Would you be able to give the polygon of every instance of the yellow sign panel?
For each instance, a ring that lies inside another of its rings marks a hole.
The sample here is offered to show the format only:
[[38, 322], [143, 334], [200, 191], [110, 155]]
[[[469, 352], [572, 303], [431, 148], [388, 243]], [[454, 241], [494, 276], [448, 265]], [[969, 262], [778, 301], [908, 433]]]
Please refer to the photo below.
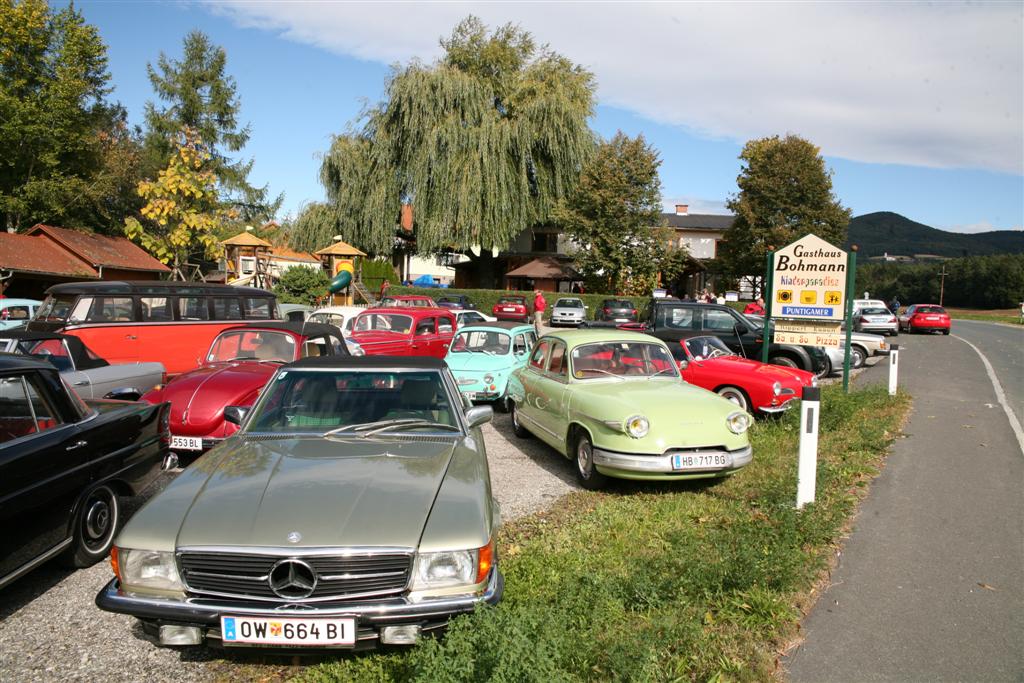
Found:
[[842, 292], [838, 291], [825, 291], [824, 304], [830, 306], [842, 306]]
[[783, 289], [777, 291], [776, 299], [778, 303], [791, 303], [793, 300], [793, 295], [792, 290]]
[[806, 304], [811, 305], [817, 303], [817, 291], [813, 290], [801, 290], [800, 300], [801, 304]]

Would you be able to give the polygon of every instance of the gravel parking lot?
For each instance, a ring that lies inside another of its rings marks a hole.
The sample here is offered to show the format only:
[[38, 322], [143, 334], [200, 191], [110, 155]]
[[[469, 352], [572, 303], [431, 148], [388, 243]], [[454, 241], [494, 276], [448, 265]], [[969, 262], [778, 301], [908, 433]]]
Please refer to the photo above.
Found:
[[[94, 596], [112, 578], [108, 563], [71, 573], [53, 562], [30, 573], [0, 593], [0, 680], [20, 682], [63, 680], [192, 681], [272, 675], [277, 671], [285, 674], [292, 660], [239, 653], [224, 657], [223, 651], [200, 648], [169, 649], [156, 647], [147, 640], [133, 618], [104, 612], [94, 606]], [[506, 521], [544, 507], [576, 487], [571, 463], [535, 439], [519, 439], [513, 435], [509, 415], [496, 414], [493, 423], [484, 427], [494, 492]], [[134, 510], [175, 476], [166, 473], [144, 496], [128, 501], [128, 507]], [[244, 666], [258, 662], [266, 662], [270, 669]]]

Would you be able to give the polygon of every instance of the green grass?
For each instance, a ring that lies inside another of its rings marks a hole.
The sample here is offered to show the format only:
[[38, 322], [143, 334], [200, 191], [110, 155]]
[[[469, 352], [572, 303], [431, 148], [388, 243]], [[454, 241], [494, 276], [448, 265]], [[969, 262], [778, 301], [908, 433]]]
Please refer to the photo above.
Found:
[[430, 640], [411, 650], [344, 657], [305, 669], [300, 678], [310, 681], [480, 681], [553, 681], [593, 679], [750, 681], [771, 678], [779, 651], [794, 638], [802, 609], [808, 605], [811, 590], [827, 568], [832, 551], [910, 406], [907, 395], [890, 398], [883, 388], [869, 388], [846, 395], [829, 386], [823, 396], [817, 501], [800, 512], [794, 509], [798, 420], [796, 411], [777, 421], [759, 422], [754, 429], [755, 462], [718, 486], [619, 484], [607, 492], [571, 494], [552, 510], [516, 521], [502, 529], [500, 565], [506, 577], [505, 600], [498, 606], [456, 619], [444, 639]]
[[1018, 309], [1005, 309], [989, 310], [948, 308], [946, 309], [952, 319], [959, 319], [976, 320], [990, 322], [999, 322], [1013, 324], [1021, 324], [1021, 316]]

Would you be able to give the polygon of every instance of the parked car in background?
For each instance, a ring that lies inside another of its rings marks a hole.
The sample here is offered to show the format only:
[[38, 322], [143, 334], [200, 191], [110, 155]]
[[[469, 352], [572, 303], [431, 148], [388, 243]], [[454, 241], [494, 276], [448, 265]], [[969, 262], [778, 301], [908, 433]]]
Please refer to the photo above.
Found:
[[211, 643], [228, 646], [294, 648], [365, 648], [380, 645], [410, 645], [445, 628], [450, 618], [499, 601], [504, 587], [495, 546], [500, 513], [493, 499], [482, 425], [492, 418], [490, 406], [465, 407], [443, 360], [422, 358], [309, 358], [281, 367], [236, 434], [185, 471], [141, 509], [118, 536], [113, 554], [115, 577], [96, 597], [100, 609], [136, 616], [162, 646]]
[[610, 321], [620, 323], [633, 322], [637, 321], [638, 312], [632, 301], [625, 299], [604, 299], [595, 314], [595, 320], [604, 321]]
[[456, 328], [460, 329], [468, 324], [477, 323], [483, 323], [494, 322], [497, 320], [495, 317], [484, 314], [476, 310], [451, 309], [456, 318]]
[[279, 303], [278, 308], [280, 319], [292, 322], [302, 322], [308, 319], [311, 314], [315, 309], [311, 306], [301, 304], [283, 303]]
[[586, 312], [587, 308], [579, 297], [563, 297], [558, 299], [551, 310], [550, 321], [551, 326], [570, 326], [577, 327], [586, 320]]
[[278, 313], [275, 295], [265, 290], [247, 287], [170, 281], [90, 281], [54, 285], [47, 290], [47, 297], [27, 326], [31, 331], [60, 332], [79, 337], [87, 347], [111, 363], [146, 361], [162, 363], [170, 376], [195, 368], [198, 358], [223, 329], [248, 321], [277, 320]]
[[[763, 338], [764, 320], [743, 315], [729, 306], [685, 301], [673, 298], [651, 298], [642, 317], [647, 332], [669, 343], [695, 336], [716, 335], [733, 351], [748, 358], [761, 359]], [[822, 376], [828, 371], [828, 361], [824, 351], [817, 347], [769, 342], [769, 363], [796, 368]]]
[[903, 314], [899, 316], [899, 326], [911, 334], [922, 331], [933, 332], [940, 332], [945, 335], [950, 334], [951, 322], [949, 315], [943, 307], [932, 304], [915, 304], [907, 307]]
[[55, 367], [45, 362], [24, 356], [0, 355], [0, 526], [0, 589], [49, 559], [60, 556], [69, 566], [86, 567], [106, 558], [123, 517], [119, 496], [138, 494], [159, 475], [168, 444], [167, 406], [113, 401], [85, 402], [63, 383]]
[[443, 308], [470, 310], [476, 310], [477, 306], [465, 295], [460, 295], [450, 294], [436, 299], [436, 305]]
[[455, 314], [451, 311], [439, 308], [400, 307], [396, 308], [368, 308], [356, 318], [350, 338], [368, 355], [411, 356], [431, 356], [444, 359], [456, 328]]
[[366, 307], [356, 306], [329, 306], [315, 309], [309, 316], [309, 322], [334, 325], [339, 328], [346, 337], [352, 332], [352, 328], [356, 317], [367, 309]]
[[896, 315], [884, 307], [863, 307], [854, 313], [854, 330], [860, 332], [870, 332], [888, 335], [899, 335], [899, 325]]
[[142, 400], [152, 403], [170, 402], [171, 449], [181, 456], [198, 456], [235, 432], [238, 427], [225, 418], [225, 406], [251, 406], [267, 382], [280, 366], [302, 358], [314, 356], [349, 356], [348, 348], [338, 329], [331, 325], [274, 321], [237, 326], [225, 330], [217, 336], [201, 361], [200, 367], [178, 376], [144, 395]]
[[436, 302], [430, 297], [423, 295], [392, 295], [383, 297], [377, 307], [421, 307], [432, 308], [437, 307]]
[[162, 363], [150, 362], [111, 364], [90, 351], [77, 336], [19, 330], [0, 331], [0, 351], [22, 354], [44, 360], [56, 368], [66, 382], [83, 398], [103, 398], [135, 401], [152, 388], [166, 380], [166, 374]]
[[665, 343], [646, 334], [610, 329], [550, 333], [539, 338], [526, 366], [514, 373], [508, 389], [512, 422], [517, 437], [531, 433], [574, 462], [579, 482], [587, 489], [601, 488], [609, 477], [667, 481], [728, 476], [752, 461], [752, 451], [746, 432], [753, 418], [731, 401], [681, 381], [674, 358]]
[[522, 322], [529, 322], [530, 318], [530, 310], [525, 296], [517, 295], [506, 295], [501, 297], [492, 309], [492, 315], [498, 320]]
[[37, 309], [42, 302], [33, 299], [13, 298], [4, 298], [0, 300], [0, 330], [15, 329], [26, 325], [30, 319], [34, 316]]
[[[889, 348], [884, 336], [860, 332], [851, 332], [851, 368], [861, 368], [869, 357], [889, 354]], [[839, 347], [820, 347], [826, 357], [826, 366], [823, 372], [819, 373], [818, 377], [841, 374], [845, 356], [845, 337], [842, 337]], [[763, 326], [764, 317], [746, 313], [745, 317]]]
[[862, 309], [867, 308], [881, 308], [887, 310], [889, 310], [887, 303], [881, 300], [873, 299], [853, 299], [853, 313], [856, 314]]
[[480, 401], [492, 403], [495, 408], [502, 411], [506, 409], [507, 385], [512, 373], [526, 363], [529, 353], [537, 340], [533, 326], [523, 323], [491, 322], [467, 324], [456, 333], [445, 360], [456, 380], [460, 392], [470, 401]]
[[686, 339], [669, 347], [680, 368], [682, 376], [685, 381], [713, 392], [731, 401], [746, 412], [772, 414], [782, 412], [789, 408], [792, 400], [801, 398], [803, 386], [817, 386], [817, 379], [814, 374], [802, 370], [763, 363], [737, 355], [716, 336], [699, 336]]

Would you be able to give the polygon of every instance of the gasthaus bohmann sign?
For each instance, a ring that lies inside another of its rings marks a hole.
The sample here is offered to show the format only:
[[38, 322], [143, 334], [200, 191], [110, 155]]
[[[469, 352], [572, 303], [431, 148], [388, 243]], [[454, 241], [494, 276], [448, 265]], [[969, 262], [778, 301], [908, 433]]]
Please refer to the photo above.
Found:
[[847, 265], [847, 253], [811, 233], [781, 249], [775, 254], [772, 282], [773, 303], [772, 315], [782, 318], [841, 322], [845, 316]]

